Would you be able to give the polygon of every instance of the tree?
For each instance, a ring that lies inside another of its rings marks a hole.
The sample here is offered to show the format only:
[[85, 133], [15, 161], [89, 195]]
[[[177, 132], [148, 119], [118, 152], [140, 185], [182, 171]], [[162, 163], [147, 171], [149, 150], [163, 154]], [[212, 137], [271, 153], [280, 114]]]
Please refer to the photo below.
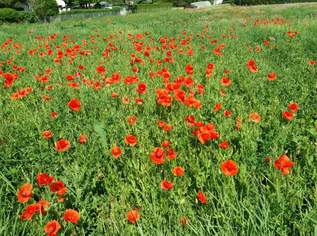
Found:
[[40, 19], [47, 20], [49, 16], [53, 16], [57, 14], [58, 14], [58, 8], [57, 4], [55, 0], [32, 0], [32, 6], [33, 10], [35, 13]]

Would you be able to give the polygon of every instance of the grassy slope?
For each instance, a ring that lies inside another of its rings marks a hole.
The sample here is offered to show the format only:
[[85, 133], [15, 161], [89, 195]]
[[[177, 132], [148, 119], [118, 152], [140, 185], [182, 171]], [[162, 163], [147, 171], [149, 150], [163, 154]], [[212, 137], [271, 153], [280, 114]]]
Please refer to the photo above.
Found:
[[[280, 235], [313, 234], [317, 224], [317, 187], [316, 132], [313, 122], [317, 120], [316, 68], [307, 66], [308, 59], [317, 59], [317, 41], [316, 4], [246, 7], [218, 7], [209, 11], [170, 11], [148, 14], [138, 14], [125, 17], [110, 17], [63, 23], [31, 25], [1, 25], [0, 43], [10, 36], [21, 42], [27, 48], [35, 43], [33, 36], [54, 34], [69, 35], [78, 42], [98, 33], [104, 36], [122, 31], [124, 35], [147, 32], [156, 40], [161, 36], [175, 37], [185, 30], [196, 35], [208, 25], [209, 33], [226, 44], [225, 57], [216, 57], [210, 53], [212, 48], [207, 39], [193, 39], [193, 45], [195, 53], [192, 58], [175, 55], [176, 60], [181, 63], [169, 67], [174, 75], [184, 74], [183, 67], [189, 61], [198, 70], [196, 79], [207, 84], [203, 110], [197, 111], [182, 106], [174, 107], [170, 113], [163, 109], [155, 110], [155, 96], [148, 96], [144, 109], [118, 104], [109, 99], [110, 89], [94, 92], [86, 88], [76, 91], [63, 87], [52, 90], [53, 102], [43, 103], [40, 98], [41, 93], [33, 78], [34, 74], [49, 66], [54, 67], [54, 82], [64, 81], [65, 74], [74, 72], [72, 67], [66, 63], [62, 70], [48, 59], [37, 59], [31, 60], [21, 57], [16, 61], [30, 69], [17, 83], [16, 87], [33, 86], [37, 91], [19, 103], [8, 100], [11, 90], [0, 89], [1, 108], [0, 113], [0, 159], [1, 163], [0, 184], [0, 235], [37, 235], [47, 221], [45, 217], [30, 223], [19, 221], [18, 216], [24, 206], [16, 202], [16, 189], [25, 181], [35, 182], [36, 172], [47, 172], [64, 181], [69, 188], [69, 201], [66, 206], [80, 210], [82, 219], [76, 230], [79, 235], [138, 235], [203, 235]], [[228, 152], [218, 150], [215, 145], [202, 145], [197, 143], [181, 120], [191, 112], [206, 121], [212, 120], [226, 139], [235, 144]], [[178, 155], [177, 160], [162, 167], [157, 167], [150, 163], [148, 156], [150, 150], [166, 137], [171, 138]], [[296, 165], [291, 175], [284, 176], [263, 161], [263, 157], [270, 156], [275, 158], [286, 151]], [[48, 143], [39, 136], [44, 129], [51, 129], [56, 136], [70, 139], [74, 148], [67, 153], [59, 154], [53, 150], [53, 143]], [[245, 120], [240, 134], [232, 129], [233, 119], [224, 119], [221, 114], [211, 114], [211, 109], [216, 101], [222, 101], [226, 107]], [[242, 21], [270, 17], [285, 17], [290, 21], [290, 25], [254, 27], [242, 27]], [[177, 164], [186, 168], [186, 177], [174, 178], [175, 188], [170, 192], [162, 192], [159, 187], [160, 181], [165, 177], [172, 180], [169, 170]], [[123, 75], [131, 74], [128, 67], [129, 57], [121, 53], [109, 61], [103, 62], [109, 71], [120, 70]], [[229, 97], [221, 97], [216, 90], [224, 68], [230, 69], [234, 84], [229, 90]], [[220, 173], [219, 163], [229, 157], [238, 162], [240, 171], [235, 178], [227, 178]], [[295, 120], [290, 123], [281, 120], [279, 114], [291, 100], [299, 102], [301, 108]], [[141, 207], [142, 219], [137, 226], [127, 224], [124, 213], [134, 207]], [[273, 50], [264, 49], [262, 53], [249, 53], [246, 46], [255, 46], [269, 37], [278, 47]], [[90, 57], [77, 59], [88, 68], [87, 76], [93, 78], [95, 67], [101, 59], [100, 53]], [[83, 107], [81, 114], [68, 114], [66, 104], [71, 97], [80, 97]], [[129, 132], [137, 134], [141, 145], [131, 150], [123, 144], [122, 139]], [[115, 141], [125, 148], [125, 156], [115, 161], [108, 153]], [[162, 119], [174, 125], [174, 129], [170, 135], [165, 135], [156, 128], [156, 119]], [[207, 81], [203, 79], [203, 71], [208, 62], [216, 62], [215, 80]], [[252, 75], [245, 70], [245, 61], [254, 57], [260, 64], [260, 73]], [[199, 206], [194, 201], [198, 189], [207, 192], [209, 203], [205, 206]], [[135, 128], [128, 127], [122, 121], [129, 114], [139, 114], [139, 125]], [[247, 116], [250, 111], [259, 111], [263, 119], [260, 125], [247, 122]], [[82, 146], [75, 143], [79, 133], [89, 134], [89, 144]], [[278, 80], [270, 84], [265, 78], [267, 71], [277, 71]], [[288, 30], [296, 30], [300, 32], [295, 42], [288, 42]], [[55, 122], [50, 121], [49, 112], [53, 110], [60, 111], [60, 119]], [[178, 218], [184, 214], [191, 220], [187, 227], [180, 226]], [[100, 124], [106, 132], [101, 142], [95, 129]], [[222, 33], [236, 32], [239, 39], [221, 38]], [[156, 87], [162, 87], [162, 83], [149, 81], [150, 93]], [[98, 52], [102, 52], [105, 44], [101, 39], [97, 39]], [[202, 41], [210, 49], [203, 53], [199, 49]], [[145, 71], [141, 71], [141, 81], [148, 81]], [[125, 49], [132, 50], [123, 40], [119, 45]], [[127, 88], [117, 88], [120, 94], [129, 93]], [[71, 226], [67, 226], [68, 233], [73, 230]], [[3, 53], [0, 60], [8, 59]]]

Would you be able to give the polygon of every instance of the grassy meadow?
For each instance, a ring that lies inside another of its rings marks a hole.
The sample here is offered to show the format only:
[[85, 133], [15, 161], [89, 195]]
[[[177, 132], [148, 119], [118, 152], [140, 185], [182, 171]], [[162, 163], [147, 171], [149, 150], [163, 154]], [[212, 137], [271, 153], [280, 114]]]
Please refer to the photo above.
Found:
[[[116, 16], [41, 24], [0, 24], [0, 235], [226, 235], [317, 235], [317, 3], [298, 4], [244, 7], [218, 6], [208, 10], [164, 10], [157, 12], [135, 14], [123, 17]], [[65, 215], [65, 209], [72, 209], [79, 213], [70, 220]], [[54, 220], [54, 226], [46, 226]]]

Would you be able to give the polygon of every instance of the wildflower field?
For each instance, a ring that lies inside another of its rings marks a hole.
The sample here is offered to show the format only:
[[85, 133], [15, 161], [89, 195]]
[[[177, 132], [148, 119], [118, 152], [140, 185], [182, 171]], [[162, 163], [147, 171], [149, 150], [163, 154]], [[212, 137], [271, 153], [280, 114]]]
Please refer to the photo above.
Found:
[[170, 10], [162, 12], [136, 14], [124, 17], [110, 17], [42, 24], [0, 25], [0, 32], [0, 235], [286, 235], [317, 235], [317, 3], [306, 4], [247, 7], [219, 6], [210, 10]]

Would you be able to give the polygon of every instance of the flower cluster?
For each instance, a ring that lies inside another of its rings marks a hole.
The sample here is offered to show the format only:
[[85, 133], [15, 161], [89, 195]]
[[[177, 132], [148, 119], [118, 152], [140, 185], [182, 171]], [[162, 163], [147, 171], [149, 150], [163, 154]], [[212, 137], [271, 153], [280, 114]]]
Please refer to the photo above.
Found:
[[[25, 183], [18, 189], [17, 196], [18, 202], [23, 203], [28, 203], [20, 215], [20, 219], [24, 221], [26, 220], [31, 221], [35, 216], [39, 214], [45, 216], [45, 220], [50, 218], [50, 212], [54, 212], [54, 208], [61, 209], [56, 205], [64, 203], [65, 195], [68, 190], [64, 183], [60, 180], [56, 180], [54, 176], [50, 176], [49, 174], [45, 173], [39, 173], [36, 177], [37, 181], [37, 185], [34, 189], [32, 183]], [[61, 224], [55, 219], [53, 220], [49, 220], [44, 227], [44, 232], [49, 236], [57, 235], [61, 228]], [[77, 224], [80, 219], [80, 215], [76, 210], [70, 209], [66, 209], [63, 214], [62, 218], [64, 221], [74, 223], [72, 224]], [[51, 201], [41, 198], [41, 194], [50, 196]]]

